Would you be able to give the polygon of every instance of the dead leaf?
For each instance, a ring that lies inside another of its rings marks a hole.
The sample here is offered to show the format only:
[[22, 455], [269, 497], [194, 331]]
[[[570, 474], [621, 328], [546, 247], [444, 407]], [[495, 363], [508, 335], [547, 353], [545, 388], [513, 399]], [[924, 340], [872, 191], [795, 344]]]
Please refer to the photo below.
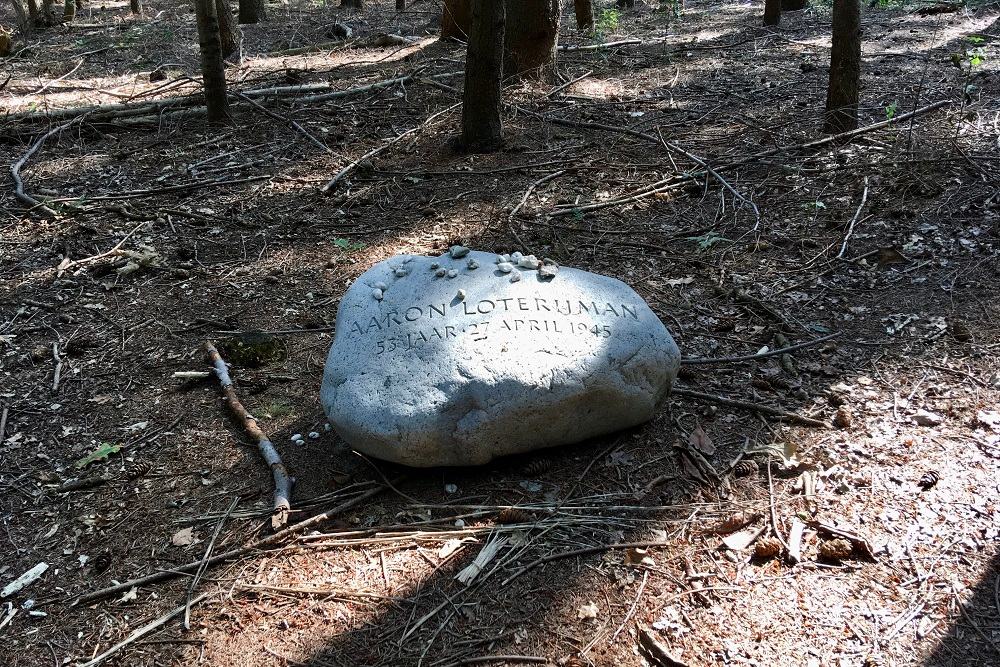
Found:
[[700, 425], [697, 425], [689, 436], [688, 441], [690, 445], [707, 455], [711, 455], [716, 451], [715, 447], [710, 438]]
[[174, 546], [189, 546], [195, 543], [196, 539], [193, 532], [193, 528], [189, 527], [178, 531], [172, 536], [171, 541]]
[[595, 603], [591, 602], [583, 605], [578, 609], [577, 617], [581, 620], [592, 620], [598, 618], [599, 610]]
[[878, 265], [883, 266], [894, 264], [902, 264], [909, 261], [905, 255], [894, 247], [884, 247], [878, 249]]

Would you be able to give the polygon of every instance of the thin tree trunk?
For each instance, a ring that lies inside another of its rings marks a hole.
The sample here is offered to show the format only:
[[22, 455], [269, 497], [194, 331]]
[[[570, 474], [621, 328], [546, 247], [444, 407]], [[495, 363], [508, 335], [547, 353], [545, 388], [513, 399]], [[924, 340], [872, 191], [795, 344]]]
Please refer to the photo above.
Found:
[[858, 124], [858, 113], [860, 78], [861, 45], [860, 4], [859, 0], [834, 0], [832, 18], [832, 46], [829, 82], [826, 106], [826, 115], [823, 129], [824, 133], [835, 134], [856, 129]]
[[238, 39], [239, 35], [238, 28], [234, 23], [233, 13], [230, 0], [215, 0], [216, 8], [216, 14], [219, 26], [220, 43], [223, 57], [227, 57], [234, 53], [238, 46]]
[[141, 0], [130, 0], [130, 7], [132, 15], [141, 16], [143, 13], [143, 8]]
[[574, 0], [574, 7], [578, 30], [591, 30], [594, 26], [594, 0]]
[[617, 0], [616, 5], [619, 8], [635, 8], [635, 0]]
[[22, 36], [23, 37], [31, 34], [33, 27], [31, 18], [29, 17], [21, 0], [11, 0], [17, 22], [18, 27]]
[[764, 25], [776, 26], [780, 23], [780, 19], [782, 8], [782, 0], [765, 0], [763, 19]]
[[360, 9], [362, 8], [362, 0], [341, 0], [341, 5], [339, 6]]
[[53, 0], [42, 0], [42, 17], [43, 25], [50, 26], [55, 23], [54, 18]]
[[455, 38], [463, 40], [467, 40], [471, 29], [471, 15], [470, 0], [444, 0], [442, 11], [442, 17], [441, 38]]
[[4, 25], [0, 24], [0, 57], [7, 57], [12, 52], [12, 43], [11, 32], [7, 30]]
[[223, 58], [221, 50], [220, 29], [217, 13], [217, 0], [195, 0], [196, 15], [198, 31], [200, 52], [208, 121], [215, 124], [227, 123], [230, 119]]
[[396, 11], [399, 12], [405, 11], [406, 7], [406, 0], [396, 0]]
[[501, 92], [505, 23], [505, 3], [500, 0], [472, 0], [472, 23], [468, 42], [463, 101], [461, 145], [467, 150], [474, 152], [488, 152], [498, 149], [502, 144]]
[[540, 78], [548, 76], [553, 70], [557, 48], [561, 9], [559, 0], [508, 0], [503, 70], [506, 76], [518, 76]]
[[38, 6], [36, 0], [26, 0], [27, 8], [31, 23], [33, 28], [38, 28], [42, 27]]
[[240, 24], [256, 24], [267, 20], [266, 4], [266, 0], [239, 0], [238, 15], [238, 20]]
[[76, 13], [76, 0], [64, 0], [64, 9], [63, 18], [64, 22], [70, 22], [74, 21]]
[[780, 10], [785, 11], [798, 11], [806, 9], [809, 5], [809, 0], [781, 0]]

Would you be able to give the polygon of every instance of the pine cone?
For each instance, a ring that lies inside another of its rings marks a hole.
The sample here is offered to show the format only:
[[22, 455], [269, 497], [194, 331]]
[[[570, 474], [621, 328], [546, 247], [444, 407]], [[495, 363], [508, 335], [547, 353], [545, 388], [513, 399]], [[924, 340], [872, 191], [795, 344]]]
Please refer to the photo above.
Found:
[[827, 540], [821, 543], [818, 550], [821, 558], [832, 561], [839, 561], [850, 557], [853, 551], [853, 546], [850, 541], [838, 537], [837, 539]]
[[939, 474], [935, 471], [929, 471], [921, 476], [918, 482], [918, 486], [923, 490], [928, 490], [933, 487], [939, 482], [940, 478]]
[[852, 426], [853, 420], [853, 416], [849, 409], [842, 405], [837, 411], [833, 419], [833, 423], [837, 428], [846, 429]]
[[93, 559], [92, 566], [94, 574], [98, 575], [102, 574], [108, 570], [113, 562], [109, 552], [102, 552]]
[[522, 509], [514, 507], [509, 507], [501, 510], [497, 516], [497, 523], [504, 525], [532, 522], [534, 518], [532, 514]]
[[552, 460], [545, 458], [538, 458], [526, 464], [522, 470], [523, 474], [530, 476], [539, 476], [549, 471], [552, 466]]
[[759, 472], [759, 465], [755, 460], [749, 459], [743, 459], [733, 468], [733, 474], [738, 477], [756, 476]]
[[755, 544], [754, 549], [754, 557], [761, 559], [766, 559], [778, 556], [781, 552], [783, 547], [781, 543], [777, 538], [771, 537], [759, 539]]
[[125, 476], [129, 479], [135, 479], [146, 476], [152, 469], [151, 464], [145, 461], [136, 461], [126, 465], [124, 469]]

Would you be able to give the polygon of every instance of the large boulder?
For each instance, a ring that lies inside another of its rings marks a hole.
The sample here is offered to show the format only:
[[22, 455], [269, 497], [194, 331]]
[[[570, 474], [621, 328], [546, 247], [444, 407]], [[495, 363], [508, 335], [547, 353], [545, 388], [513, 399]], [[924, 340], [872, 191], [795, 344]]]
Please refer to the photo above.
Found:
[[440, 257], [398, 256], [377, 264], [357, 279], [344, 295], [337, 314], [335, 338], [325, 368], [320, 400], [332, 425], [352, 448], [378, 458], [417, 467], [483, 464], [498, 456], [571, 443], [647, 422], [669, 390], [679, 368], [679, 350], [664, 325], [636, 292], [619, 280], [526, 257], [477, 252], [456, 246]]

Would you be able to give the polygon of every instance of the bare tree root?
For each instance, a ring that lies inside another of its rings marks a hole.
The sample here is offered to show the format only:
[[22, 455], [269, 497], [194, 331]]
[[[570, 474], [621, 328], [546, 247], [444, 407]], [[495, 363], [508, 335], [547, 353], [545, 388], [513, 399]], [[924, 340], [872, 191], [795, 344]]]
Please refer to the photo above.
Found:
[[209, 361], [214, 367], [216, 374], [220, 381], [223, 395], [230, 410], [240, 421], [248, 435], [255, 439], [262, 457], [271, 469], [274, 482], [274, 503], [271, 524], [273, 530], [278, 530], [287, 524], [290, 508], [290, 501], [292, 481], [276, 449], [257, 424], [256, 419], [246, 410], [237, 397], [225, 362], [212, 342], [206, 341], [203, 346]]

